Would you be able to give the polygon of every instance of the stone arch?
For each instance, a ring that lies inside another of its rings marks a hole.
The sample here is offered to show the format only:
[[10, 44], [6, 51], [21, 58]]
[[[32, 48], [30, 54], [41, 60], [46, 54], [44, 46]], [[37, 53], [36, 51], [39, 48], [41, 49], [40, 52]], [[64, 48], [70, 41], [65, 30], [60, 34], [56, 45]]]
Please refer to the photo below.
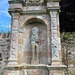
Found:
[[24, 26], [27, 21], [34, 18], [40, 20], [42, 22], [49, 28], [50, 24], [48, 20], [45, 18], [41, 16], [30, 16], [28, 17], [24, 20], [22, 25]]
[[[46, 46], [44, 51], [45, 54], [42, 53], [42, 51], [43, 49], [42, 48], [44, 48], [44, 46], [41, 48], [40, 52], [41, 51], [40, 54], [41, 56], [39, 56], [44, 58], [41, 58], [40, 60], [42, 59], [42, 62], [41, 63], [46, 62], [44, 59], [46, 58], [47, 61], [47, 63], [44, 63], [44, 64], [48, 64], [48, 59], [49, 59], [49, 56], [48, 56], [50, 51], [50, 23], [49, 23], [49, 20], [46, 19], [45, 17], [42, 17], [42, 16], [28, 16], [24, 21], [22, 24], [23, 25], [23, 28], [27, 28], [25, 30], [26, 31], [26, 35], [28, 34], [29, 37], [28, 36], [29, 44], [30, 44], [30, 41], [29, 38], [30, 38], [30, 35], [29, 34], [30, 34], [30, 31], [31, 31], [32, 27], [28, 27], [31, 24], [31, 21], [32, 23], [37, 22], [37, 23], [40, 22], [41, 24], [44, 24], [46, 28], [45, 30], [46, 30], [46, 39], [45, 39], [46, 41], [45, 42], [47, 42], [45, 44], [47, 44], [45, 45]], [[42, 44], [43, 41], [45, 40], [42, 40], [42, 38], [40, 40], [42, 41], [40, 44]], [[28, 49], [27, 51], [29, 50], [31, 50], [31, 47], [27, 47], [27, 48], [30, 48], [30, 49]], [[46, 51], [47, 53], [45, 53], [45, 50], [47, 49], [47, 51]], [[40, 34], [40, 37], [41, 37], [41, 34]], [[28, 25], [27, 23], [29, 23]], [[45, 55], [45, 54], [47, 54]], [[30, 59], [32, 59], [30, 58]], [[35, 20], [35, 21], [34, 20]], [[33, 22], [32, 21], [33, 21]], [[39, 27], [39, 26], [38, 27]], [[43, 28], [42, 28], [43, 29]], [[41, 29], [40, 29], [41, 30]], [[41, 31], [40, 31], [41, 32]], [[42, 33], [43, 33], [43, 32]], [[44, 35], [44, 34], [43, 34]], [[26, 36], [25, 36], [26, 37]], [[44, 43], [43, 43], [44, 44]], [[30, 45], [29, 45], [30, 46]], [[46, 45], [47, 45], [47, 46]]]

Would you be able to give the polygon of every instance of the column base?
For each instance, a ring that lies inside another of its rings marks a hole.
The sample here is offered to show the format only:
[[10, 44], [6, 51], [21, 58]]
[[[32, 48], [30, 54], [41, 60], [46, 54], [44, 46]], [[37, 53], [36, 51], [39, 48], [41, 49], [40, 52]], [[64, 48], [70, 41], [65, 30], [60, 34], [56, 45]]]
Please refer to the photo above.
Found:
[[59, 59], [52, 59], [52, 63], [51, 64], [52, 66], [56, 66], [61, 65], [61, 60]]
[[66, 69], [67, 67], [64, 65], [60, 65], [56, 66], [47, 66], [49, 71], [49, 75], [65, 75]]
[[8, 65], [14, 65], [18, 64], [18, 60], [14, 58], [12, 58], [7, 61], [9, 61]]

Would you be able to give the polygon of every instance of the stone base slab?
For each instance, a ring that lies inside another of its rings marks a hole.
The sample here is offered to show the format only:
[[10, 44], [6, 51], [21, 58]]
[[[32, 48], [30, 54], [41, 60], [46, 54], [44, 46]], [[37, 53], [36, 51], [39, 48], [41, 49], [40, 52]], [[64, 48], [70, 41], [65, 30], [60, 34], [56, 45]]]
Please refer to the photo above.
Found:
[[41, 65], [43, 64], [39, 65], [17, 65], [13, 66], [15, 65], [10, 65], [5, 68], [5, 70], [4, 75], [65, 75], [65, 72], [66, 66], [59, 66], [55, 67], [47, 65]]
[[53, 70], [51, 72], [50, 70], [50, 75], [65, 75], [64, 72], [65, 71], [61, 71]]
[[17, 64], [18, 59], [14, 58], [11, 59], [10, 57], [8, 65], [9, 64], [10, 65], [15, 64], [13, 65], [18, 64], [18, 62]]
[[61, 65], [61, 61], [58, 59], [53, 59], [52, 62], [52, 64], [50, 65], [54, 66]]

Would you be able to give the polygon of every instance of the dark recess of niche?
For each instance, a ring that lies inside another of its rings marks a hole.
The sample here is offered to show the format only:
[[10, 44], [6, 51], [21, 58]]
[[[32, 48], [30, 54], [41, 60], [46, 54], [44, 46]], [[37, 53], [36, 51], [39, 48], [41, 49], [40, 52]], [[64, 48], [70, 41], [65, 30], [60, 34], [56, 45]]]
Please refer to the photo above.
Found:
[[0, 62], [2, 59], [2, 53], [0, 53]]
[[61, 0], [60, 4], [61, 8], [60, 17], [60, 30], [61, 34], [63, 32], [75, 32], [75, 0]]

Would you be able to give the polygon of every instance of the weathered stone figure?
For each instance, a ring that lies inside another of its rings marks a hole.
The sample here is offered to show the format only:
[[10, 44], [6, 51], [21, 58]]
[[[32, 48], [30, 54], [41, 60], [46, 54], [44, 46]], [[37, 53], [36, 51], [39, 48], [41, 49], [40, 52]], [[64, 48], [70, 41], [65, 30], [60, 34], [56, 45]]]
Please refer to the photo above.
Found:
[[39, 48], [38, 44], [39, 42], [39, 29], [36, 27], [35, 26], [32, 30], [31, 39], [32, 52], [32, 60], [37, 61], [38, 60]]

